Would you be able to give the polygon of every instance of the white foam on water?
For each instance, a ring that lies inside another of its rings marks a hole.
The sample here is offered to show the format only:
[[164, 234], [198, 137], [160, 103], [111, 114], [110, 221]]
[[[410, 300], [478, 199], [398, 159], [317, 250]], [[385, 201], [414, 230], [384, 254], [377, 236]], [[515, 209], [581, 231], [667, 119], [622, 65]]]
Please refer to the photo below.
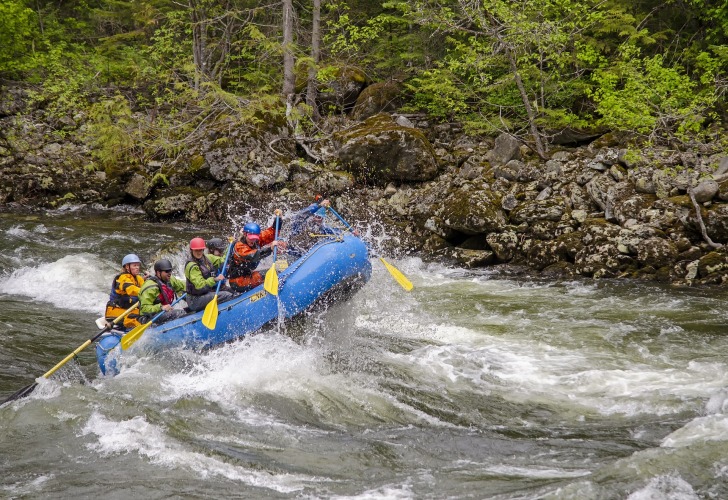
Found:
[[206, 479], [213, 477], [220, 477], [258, 487], [270, 489], [282, 493], [291, 493], [300, 490], [315, 479], [293, 474], [264, 472], [249, 470], [239, 466], [235, 466], [203, 454], [186, 450], [183, 445], [175, 441], [166, 434], [164, 428], [150, 423], [142, 416], [120, 421], [114, 421], [94, 410], [81, 432], [80, 436], [95, 436], [95, 441], [88, 443], [87, 448], [104, 456], [109, 456], [136, 453], [155, 464], [174, 469], [187, 469]]
[[[646, 413], [662, 415], [693, 408], [696, 400], [710, 397], [720, 388], [728, 385], [728, 369], [724, 363], [690, 362], [681, 367], [648, 364], [615, 357], [599, 351], [573, 350], [523, 338], [493, 335], [461, 327], [441, 325], [417, 330], [417, 335], [436, 342], [406, 353], [387, 353], [387, 358], [405, 371], [416, 371], [415, 376], [428, 386], [438, 386], [466, 383], [473, 392], [487, 394], [494, 391], [513, 401], [559, 402], [571, 407], [579, 407], [606, 415], [619, 414], [630, 416]], [[388, 327], [393, 335], [406, 334], [409, 327], [405, 324], [392, 322]]]
[[39, 224], [34, 226], [32, 230], [25, 229], [25, 228], [19, 225], [13, 226], [9, 228], [6, 232], [6, 237], [11, 236], [22, 240], [29, 239], [33, 239], [36, 234], [46, 234], [50, 231], [44, 224]]
[[108, 298], [111, 270], [108, 263], [91, 254], [81, 253], [64, 257], [56, 261], [17, 269], [9, 276], [0, 278], [0, 292], [30, 297], [34, 300], [50, 303], [59, 308], [102, 313]]
[[221, 402], [230, 401], [236, 391], [269, 392], [289, 394], [298, 390], [302, 382], [313, 379], [319, 379], [326, 374], [319, 372], [317, 368], [321, 364], [315, 350], [305, 348], [296, 344], [289, 338], [277, 335], [257, 335], [232, 344], [226, 345], [195, 357], [195, 363], [192, 369], [168, 374], [163, 383], [169, 399], [200, 395]]
[[661, 500], [665, 499], [674, 500], [697, 500], [700, 498], [689, 483], [676, 474], [663, 475], [652, 478], [646, 486], [630, 494], [626, 500]]
[[42, 490], [45, 483], [50, 480], [55, 478], [55, 474], [42, 474], [26, 482], [18, 482], [8, 485], [0, 485], [0, 489], [5, 491], [13, 495], [12, 499], [17, 495], [18, 497], [37, 494]]
[[[338, 373], [331, 370], [321, 350], [308, 346], [301, 346], [283, 335], [267, 334], [256, 336], [212, 350], [197, 357], [191, 369], [167, 374], [162, 380], [163, 400], [173, 400], [193, 396], [208, 399], [236, 412], [239, 419], [252, 426], [278, 427], [285, 433], [291, 425], [277, 420], [274, 415], [262, 415], [249, 407], [249, 400], [258, 395], [274, 394], [312, 409], [318, 418], [330, 425], [341, 425], [345, 420], [360, 423], [385, 418], [415, 422], [430, 417], [415, 409], [403, 406], [394, 398], [378, 389], [369, 378], [349, 373]], [[297, 426], [294, 433], [302, 432]]]
[[493, 473], [497, 476], [504, 476], [522, 478], [547, 479], [570, 478], [576, 478], [586, 476], [593, 473], [587, 469], [579, 470], [569, 470], [546, 468], [531, 468], [502, 465], [487, 466], [483, 469], [487, 472]]
[[697, 443], [712, 441], [728, 441], [728, 415], [719, 414], [696, 418], [667, 436], [661, 441], [661, 447], [670, 448], [679, 448], [688, 446]]
[[408, 500], [416, 497], [410, 484], [404, 484], [402, 485], [385, 485], [378, 488], [366, 491], [356, 495], [334, 495], [330, 497], [333, 500]]

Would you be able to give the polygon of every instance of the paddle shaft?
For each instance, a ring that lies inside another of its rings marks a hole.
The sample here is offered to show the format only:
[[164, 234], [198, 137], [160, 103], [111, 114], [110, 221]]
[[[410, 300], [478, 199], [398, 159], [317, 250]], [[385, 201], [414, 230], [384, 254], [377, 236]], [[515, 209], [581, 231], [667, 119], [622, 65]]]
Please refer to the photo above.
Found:
[[278, 239], [280, 224], [280, 210], [276, 210], [275, 215], [276, 215], [275, 222], [274, 240], [275, 244], [273, 248], [273, 263], [266, 273], [263, 285], [265, 291], [273, 295], [278, 295], [278, 278], [276, 269], [276, 265], [278, 245]]
[[106, 327], [93, 337], [89, 339], [80, 346], [55, 366], [48, 371], [43, 376], [44, 378], [48, 378], [65, 364], [93, 342], [100, 338], [105, 333], [112, 329], [118, 322], [122, 320], [138, 306], [138, 302], [135, 302], [130, 308], [126, 310], [119, 316], [114, 319], [111, 324]]
[[[404, 274], [391, 264], [385, 260], [382, 256], [374, 252], [370, 252], [383, 263], [392, 276], [406, 291], [410, 291], [413, 287], [412, 283], [408, 280]], [[329, 206], [328, 208], [342, 223], [350, 232], [353, 232], [353, 228], [343, 218], [339, 213]]]
[[[162, 316], [166, 311], [162, 310], [157, 314], [148, 322], [146, 323], [147, 325], [151, 324]], [[185, 293], [179, 297], [171, 304], [169, 305], [173, 306], [175, 305], [186, 297], [187, 293]], [[131, 333], [133, 332], [128, 332]]]
[[[221, 274], [225, 275], [230, 256], [232, 252], [234, 245], [234, 241], [233, 241], [229, 244], [228, 248], [223, 266], [221, 270]], [[218, 294], [221, 286], [224, 280], [220, 280], [217, 285], [216, 290], [216, 295]]]
[[[131, 307], [126, 310], [103, 329], [91, 338], [86, 341], [52, 368], [42, 375], [43, 378], [48, 378], [54, 374], [59, 369], [83, 350], [111, 329], [129, 314], [138, 306], [138, 302], [135, 302]], [[19, 399], [26, 396], [32, 392], [39, 383], [35, 382], [18, 391], [2, 402], [1, 405], [13, 400]]]
[[[274, 240], [278, 240], [280, 224], [280, 215], [276, 212], [275, 225]], [[273, 251], [273, 267], [275, 267], [275, 264], [277, 256], [277, 250], [278, 248], [277, 243]]]
[[[144, 332], [149, 326], [167, 311], [162, 310], [157, 314], [149, 321], [145, 324], [139, 325], [133, 329], [122, 336], [121, 343], [122, 349], [126, 349], [134, 343]], [[187, 293], [184, 293], [171, 304], [169, 305], [173, 306], [186, 297]]]
[[332, 208], [328, 206], [328, 210], [330, 210], [342, 223], [351, 233], [352, 229], [352, 228], [350, 224], [345, 220], [343, 218], [339, 213]]

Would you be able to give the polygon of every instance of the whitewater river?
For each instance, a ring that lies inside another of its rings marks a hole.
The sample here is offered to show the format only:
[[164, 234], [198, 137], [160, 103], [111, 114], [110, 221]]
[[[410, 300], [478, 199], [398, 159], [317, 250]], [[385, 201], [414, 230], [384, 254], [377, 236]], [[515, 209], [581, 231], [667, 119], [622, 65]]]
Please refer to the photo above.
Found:
[[[32, 396], [0, 407], [0, 498], [232, 498], [439, 499], [443, 498], [552, 499], [661, 499], [728, 498], [728, 294], [725, 288], [689, 289], [642, 283], [577, 281], [553, 282], [509, 278], [492, 270], [475, 272], [426, 263], [412, 257], [391, 260], [416, 286], [410, 294], [401, 289], [377, 259], [371, 281], [350, 301], [205, 353], [178, 351], [125, 357], [121, 375], [102, 379], [90, 347], [49, 380], [43, 379]], [[183, 262], [180, 247], [193, 236], [220, 236], [190, 225], [144, 223], [138, 214], [119, 211], [92, 215], [71, 209], [40, 215], [0, 215], [0, 401], [35, 380], [98, 331], [93, 322], [102, 313], [110, 282], [123, 255], [134, 251], [150, 264], [161, 248], [175, 260], [178, 276]]]

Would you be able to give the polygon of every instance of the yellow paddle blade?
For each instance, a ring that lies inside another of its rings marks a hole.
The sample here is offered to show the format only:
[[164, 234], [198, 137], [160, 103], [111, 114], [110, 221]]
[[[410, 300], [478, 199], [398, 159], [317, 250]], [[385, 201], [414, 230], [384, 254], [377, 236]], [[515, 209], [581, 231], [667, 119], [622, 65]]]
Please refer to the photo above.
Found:
[[216, 293], [212, 300], [206, 307], [202, 317], [202, 324], [211, 330], [214, 330], [215, 328], [218, 316], [218, 307], [217, 305], [218, 297]]
[[265, 277], [264, 284], [264, 289], [272, 295], [278, 295], [278, 287], [279, 283], [277, 273], [275, 269], [275, 263], [267, 272]]
[[410, 291], [413, 289], [413, 285], [399, 270], [389, 263], [382, 257], [379, 257], [382, 262], [390, 273], [394, 278], [406, 291]]
[[152, 323], [152, 321], [146, 323], [136, 327], [129, 332], [124, 335], [121, 340], [121, 346], [123, 350], [127, 349], [141, 337], [145, 331]]

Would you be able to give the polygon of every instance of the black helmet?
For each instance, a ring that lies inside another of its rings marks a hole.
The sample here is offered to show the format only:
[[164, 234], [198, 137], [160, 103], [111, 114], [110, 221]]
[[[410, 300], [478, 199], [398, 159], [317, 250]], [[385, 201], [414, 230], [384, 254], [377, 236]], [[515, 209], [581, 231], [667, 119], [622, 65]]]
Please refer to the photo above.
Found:
[[226, 249], [226, 245], [224, 241], [220, 238], [211, 238], [211, 239], [207, 241], [207, 248], [211, 251], [216, 249], [217, 250], [223, 251]]
[[167, 259], [162, 259], [158, 261], [154, 264], [154, 268], [155, 272], [166, 271], [171, 271], [173, 267], [171, 262]]

